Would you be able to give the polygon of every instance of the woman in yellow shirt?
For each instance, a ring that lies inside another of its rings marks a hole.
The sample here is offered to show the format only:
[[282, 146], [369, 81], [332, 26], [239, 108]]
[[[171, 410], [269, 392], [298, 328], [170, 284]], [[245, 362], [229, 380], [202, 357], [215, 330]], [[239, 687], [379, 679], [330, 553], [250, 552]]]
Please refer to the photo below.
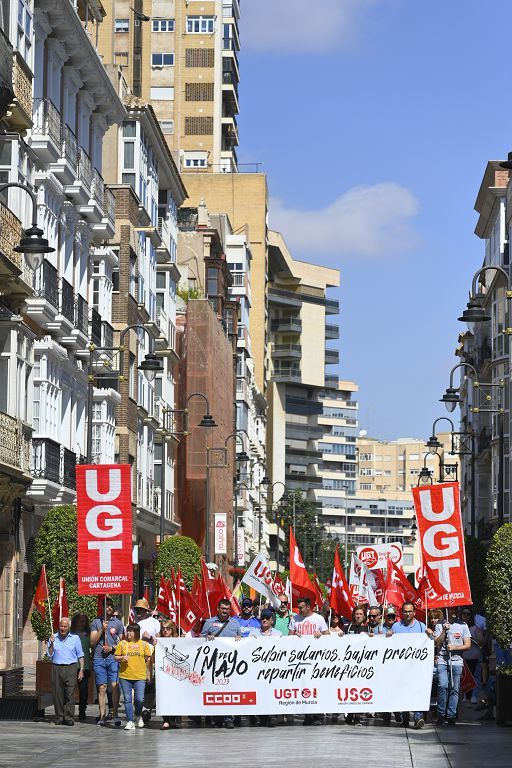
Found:
[[[120, 662], [119, 681], [123, 694], [127, 723], [124, 730], [131, 730], [145, 727], [141, 716], [143, 705], [146, 679], [150, 680], [150, 661], [153, 651], [152, 647], [145, 641], [140, 640], [140, 628], [138, 624], [129, 624], [126, 629], [126, 640], [121, 640], [116, 647], [114, 657]], [[134, 707], [132, 701], [132, 693], [134, 698], [136, 726], [134, 720]]]

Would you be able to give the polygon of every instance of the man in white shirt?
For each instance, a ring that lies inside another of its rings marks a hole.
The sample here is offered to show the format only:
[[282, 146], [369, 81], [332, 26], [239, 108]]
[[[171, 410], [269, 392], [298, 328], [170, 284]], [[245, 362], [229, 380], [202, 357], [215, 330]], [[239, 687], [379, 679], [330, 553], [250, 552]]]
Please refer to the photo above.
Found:
[[289, 635], [308, 636], [313, 636], [317, 638], [323, 635], [329, 635], [329, 630], [326, 621], [321, 615], [312, 611], [311, 606], [311, 602], [309, 598], [305, 597], [297, 600], [297, 605], [299, 613], [293, 616], [289, 625]]
[[463, 657], [462, 652], [471, 649], [471, 635], [467, 624], [460, 619], [457, 607], [450, 607], [448, 611], [449, 621], [437, 625], [434, 634], [437, 652], [438, 688], [437, 703], [438, 710], [437, 717], [437, 724], [442, 726], [446, 715], [448, 726], [454, 726], [456, 722], [456, 716], [459, 698], [460, 681], [463, 669]]
[[160, 630], [160, 622], [154, 617], [150, 615], [150, 610], [149, 605], [146, 599], [142, 598], [137, 601], [134, 608], [136, 618], [136, 622], [140, 628], [140, 639], [144, 640], [152, 645], [156, 645], [156, 637]]

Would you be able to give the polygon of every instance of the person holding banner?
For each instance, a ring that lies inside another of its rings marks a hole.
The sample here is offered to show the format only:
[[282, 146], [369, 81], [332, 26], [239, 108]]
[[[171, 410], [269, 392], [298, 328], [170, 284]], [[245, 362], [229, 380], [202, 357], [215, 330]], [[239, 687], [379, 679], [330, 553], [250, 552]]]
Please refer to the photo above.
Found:
[[144, 728], [142, 713], [146, 680], [150, 680], [151, 670], [151, 661], [153, 649], [149, 643], [140, 639], [140, 628], [138, 624], [129, 624], [126, 629], [126, 640], [121, 640], [116, 647], [114, 656], [120, 663], [119, 681], [122, 689], [127, 722], [124, 730], [132, 730], [136, 728]]
[[274, 627], [284, 636], [288, 636], [289, 632], [289, 626], [292, 615], [289, 609], [289, 599], [286, 594], [282, 594], [278, 597], [280, 602], [274, 617]]
[[[239, 641], [242, 637], [242, 630], [238, 621], [234, 617], [230, 617], [231, 609], [231, 602], [226, 598], [222, 598], [219, 602], [217, 608], [217, 615], [206, 620], [201, 631], [201, 636], [211, 641], [218, 637], [233, 638]], [[227, 716], [225, 717], [214, 717], [214, 724], [219, 727], [223, 726], [228, 729], [233, 729], [235, 725], [233, 717]]]
[[[413, 603], [409, 602], [404, 602], [402, 606], [402, 619], [394, 624], [393, 629], [393, 634], [423, 633], [424, 632], [430, 636], [433, 636], [432, 630], [426, 626], [423, 622], [419, 621], [415, 618], [415, 607]], [[418, 730], [424, 727], [425, 722], [422, 712], [414, 712], [414, 728]], [[402, 712], [402, 724], [407, 728], [410, 724], [410, 712]]]
[[459, 619], [457, 606], [447, 609], [448, 620], [442, 624], [438, 624], [434, 633], [436, 647], [438, 651], [437, 667], [438, 673], [437, 724], [442, 725], [446, 716], [448, 726], [455, 726], [459, 697], [460, 682], [463, 669], [463, 652], [471, 649], [471, 633], [466, 623]]
[[253, 615], [253, 603], [252, 599], [245, 597], [241, 603], [241, 614], [235, 617], [241, 628], [242, 637], [247, 638], [252, 632], [252, 630], [259, 630], [261, 626], [260, 620]]
[[112, 600], [108, 598], [104, 601], [106, 606], [106, 621], [101, 617], [95, 618], [91, 625], [91, 633], [90, 638], [91, 646], [94, 650], [93, 657], [93, 667], [98, 693], [99, 716], [97, 720], [97, 726], [106, 726], [106, 699], [107, 687], [110, 683], [112, 690], [112, 699], [114, 722], [115, 727], [121, 727], [121, 722], [118, 716], [119, 701], [120, 697], [118, 683], [119, 664], [114, 657], [115, 648], [124, 635], [124, 626], [120, 620], [114, 616], [114, 609]]

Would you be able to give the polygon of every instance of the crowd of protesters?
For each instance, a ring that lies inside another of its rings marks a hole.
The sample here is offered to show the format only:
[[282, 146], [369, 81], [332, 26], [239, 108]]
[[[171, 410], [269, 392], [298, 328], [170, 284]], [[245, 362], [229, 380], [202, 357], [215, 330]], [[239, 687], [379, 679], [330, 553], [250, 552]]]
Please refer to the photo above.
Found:
[[[438, 725], [455, 726], [459, 707], [460, 687], [464, 663], [474, 679], [475, 687], [469, 694], [472, 703], [484, 709], [483, 719], [491, 719], [494, 690], [494, 677], [490, 659], [495, 658], [505, 662], [510, 651], [503, 651], [490, 641], [484, 617], [469, 608], [428, 611], [425, 624], [416, 617], [415, 606], [407, 601], [398, 609], [393, 606], [355, 606], [350, 622], [326, 608], [321, 614], [314, 611], [308, 598], [298, 598], [297, 613], [292, 613], [287, 596], [281, 594], [278, 609], [258, 605], [249, 598], [242, 598], [239, 615], [233, 617], [231, 602], [225, 598], [219, 601], [216, 615], [197, 623], [186, 636], [210, 639], [221, 637], [244, 641], [251, 637], [302, 636], [316, 638], [326, 635], [364, 634], [381, 642], [395, 634], [425, 632], [434, 644], [433, 692], [436, 703], [431, 716]], [[79, 692], [79, 720], [85, 721], [91, 668], [94, 672], [99, 713], [95, 720], [98, 727], [123, 727], [119, 715], [120, 691], [123, 695], [126, 718], [125, 730], [144, 728], [154, 705], [154, 648], [158, 639], [183, 636], [175, 622], [163, 617], [159, 620], [152, 614], [147, 600], [143, 598], [135, 604], [135, 620], [124, 626], [110, 599], [105, 601], [105, 615], [94, 619], [91, 625], [83, 612], [60, 620], [58, 632], [48, 641], [48, 654], [53, 662], [52, 683], [56, 725], [74, 725], [74, 694], [77, 687]], [[393, 715], [395, 723], [408, 728], [411, 724], [411, 712], [332, 715], [310, 714], [304, 716], [303, 725], [322, 725], [329, 720], [359, 727], [373, 719], [380, 720], [385, 727], [391, 725]], [[228, 717], [192, 717], [187, 719], [190, 727], [206, 726], [232, 728], [242, 725], [242, 716]], [[292, 715], [276, 717], [270, 715], [250, 718], [250, 723], [270, 727], [295, 721]], [[182, 727], [184, 718], [164, 715], [161, 731]], [[421, 730], [429, 713], [413, 712], [412, 727]]]

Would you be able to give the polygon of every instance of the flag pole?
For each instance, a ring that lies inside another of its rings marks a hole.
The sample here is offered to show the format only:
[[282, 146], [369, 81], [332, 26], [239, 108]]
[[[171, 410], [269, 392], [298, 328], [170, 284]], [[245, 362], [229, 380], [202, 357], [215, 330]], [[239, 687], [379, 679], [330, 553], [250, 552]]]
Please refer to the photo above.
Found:
[[180, 575], [180, 579], [177, 585], [178, 597], [178, 632], [181, 633], [181, 581], [182, 577], [181, 570], [181, 565], [179, 562], [178, 568], [178, 572]]

